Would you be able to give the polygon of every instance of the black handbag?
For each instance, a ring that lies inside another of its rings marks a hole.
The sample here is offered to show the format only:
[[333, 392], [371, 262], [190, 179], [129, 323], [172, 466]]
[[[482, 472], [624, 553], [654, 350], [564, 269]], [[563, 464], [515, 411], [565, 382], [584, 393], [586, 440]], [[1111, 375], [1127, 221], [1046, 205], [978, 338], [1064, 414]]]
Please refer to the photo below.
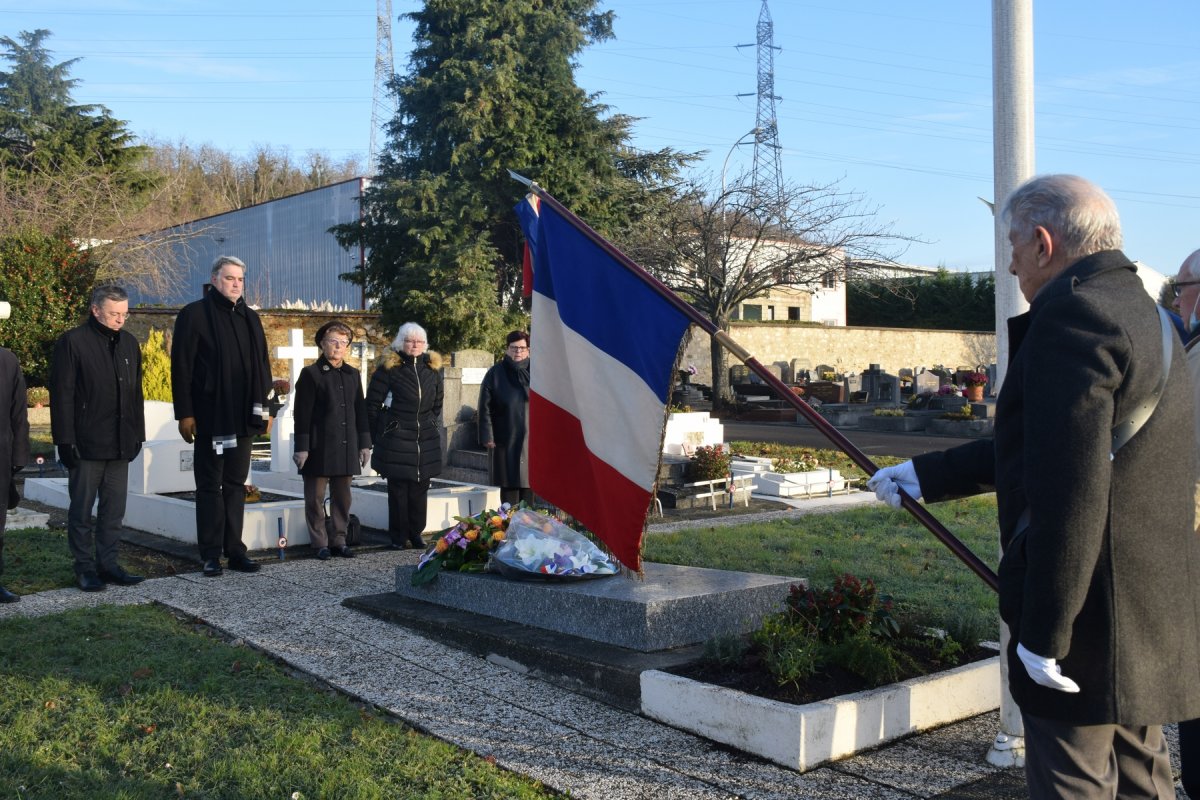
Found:
[[[350, 513], [348, 517], [345, 546], [359, 546], [362, 542], [362, 528], [361, 523], [357, 515]], [[326, 515], [325, 522], [327, 537], [331, 542], [335, 534], [334, 522], [330, 513], [328, 498], [324, 502]]]

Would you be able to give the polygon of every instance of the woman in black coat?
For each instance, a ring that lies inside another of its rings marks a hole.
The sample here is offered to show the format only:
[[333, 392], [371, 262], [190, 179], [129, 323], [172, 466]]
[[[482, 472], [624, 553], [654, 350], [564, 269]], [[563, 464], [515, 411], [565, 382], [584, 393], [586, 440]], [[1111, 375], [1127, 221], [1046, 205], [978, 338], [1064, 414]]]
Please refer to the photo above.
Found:
[[387, 479], [389, 503], [389, 531], [392, 549], [401, 549], [408, 541], [413, 547], [425, 548], [421, 534], [425, 527], [430, 480], [442, 472], [441, 425], [443, 398], [440, 354], [427, 351], [427, 334], [421, 326], [411, 322], [403, 324], [368, 386], [366, 402], [374, 448], [371, 463], [373, 468]]
[[[303, 478], [306, 520], [311, 544], [318, 558], [324, 560], [332, 553], [345, 557], [353, 555], [346, 542], [351, 500], [351, 481], [370, 456], [371, 438], [359, 371], [344, 362], [352, 337], [351, 328], [339, 321], [332, 321], [321, 327], [314, 338], [323, 353], [315, 363], [304, 368], [297, 380], [295, 402], [295, 461]], [[333, 534], [327, 535], [324, 501], [327, 484], [329, 488]]]
[[506, 350], [503, 359], [488, 370], [482, 382], [479, 404], [479, 441], [490, 452], [491, 480], [501, 487], [501, 501], [515, 504], [522, 500], [532, 506], [533, 498], [528, 475], [528, 415], [530, 370], [528, 333], [518, 330], [509, 333], [506, 338]]

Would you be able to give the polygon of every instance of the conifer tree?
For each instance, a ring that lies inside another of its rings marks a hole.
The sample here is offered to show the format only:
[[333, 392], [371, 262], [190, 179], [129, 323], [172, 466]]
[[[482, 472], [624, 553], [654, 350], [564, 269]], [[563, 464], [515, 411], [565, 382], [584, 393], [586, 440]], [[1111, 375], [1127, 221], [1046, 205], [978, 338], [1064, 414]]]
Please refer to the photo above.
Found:
[[427, 0], [422, 9], [407, 15], [417, 24], [409, 71], [391, 81], [399, 110], [388, 128], [389, 142], [364, 202], [364, 221], [335, 229], [343, 245], [364, 245], [371, 251], [363, 271], [346, 277], [363, 284], [391, 326], [412, 319], [427, 327], [434, 347], [497, 347], [505, 329], [519, 321], [522, 240], [513, 208], [525, 190], [507, 174], [510, 169], [537, 181], [603, 233], [619, 236], [651, 209], [689, 156], [671, 150], [636, 154], [627, 144], [631, 119], [613, 113], [574, 83], [574, 59], [586, 45], [612, 37], [612, 13], [596, 13], [597, 0]]

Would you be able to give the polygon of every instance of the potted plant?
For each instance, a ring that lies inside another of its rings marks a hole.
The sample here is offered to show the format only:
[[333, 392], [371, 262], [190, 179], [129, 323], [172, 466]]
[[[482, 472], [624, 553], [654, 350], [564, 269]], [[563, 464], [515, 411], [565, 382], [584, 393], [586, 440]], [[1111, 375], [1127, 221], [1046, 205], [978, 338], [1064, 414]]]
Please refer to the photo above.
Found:
[[986, 375], [980, 372], [971, 372], [964, 375], [964, 383], [966, 387], [965, 397], [972, 402], [981, 402], [983, 399], [983, 394], [987, 381]]

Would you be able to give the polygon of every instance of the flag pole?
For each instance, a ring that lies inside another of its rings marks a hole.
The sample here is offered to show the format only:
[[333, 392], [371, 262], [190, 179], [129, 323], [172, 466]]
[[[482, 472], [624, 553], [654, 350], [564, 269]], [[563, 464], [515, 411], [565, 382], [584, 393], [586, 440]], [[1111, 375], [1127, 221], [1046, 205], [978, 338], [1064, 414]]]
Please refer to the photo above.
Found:
[[[659, 295], [682, 313], [694, 324], [715, 339], [775, 391], [784, 402], [790, 405], [869, 476], [879, 470], [870, 458], [759, 362], [753, 355], [672, 290], [628, 257], [532, 180], [509, 170], [509, 175], [525, 186], [611, 257], [649, 286]], [[999, 591], [996, 573], [937, 520], [925, 507], [901, 490], [900, 494], [902, 506], [994, 591]]]

